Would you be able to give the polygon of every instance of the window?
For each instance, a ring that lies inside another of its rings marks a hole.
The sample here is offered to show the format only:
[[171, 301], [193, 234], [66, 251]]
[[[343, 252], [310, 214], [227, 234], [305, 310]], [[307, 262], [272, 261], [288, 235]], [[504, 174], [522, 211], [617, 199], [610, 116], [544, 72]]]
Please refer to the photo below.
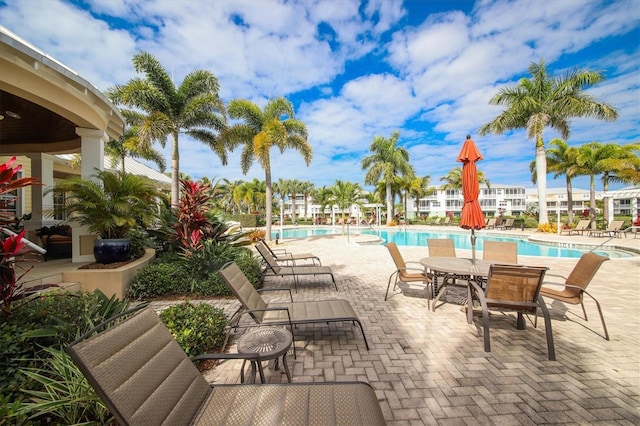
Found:
[[[7, 218], [11, 219], [15, 218], [19, 218], [23, 215], [20, 199], [22, 195], [22, 189], [20, 188], [18, 189], [7, 193], [0, 196], [0, 215], [3, 219]], [[13, 177], [13, 181], [22, 177], [22, 173], [18, 172]]]

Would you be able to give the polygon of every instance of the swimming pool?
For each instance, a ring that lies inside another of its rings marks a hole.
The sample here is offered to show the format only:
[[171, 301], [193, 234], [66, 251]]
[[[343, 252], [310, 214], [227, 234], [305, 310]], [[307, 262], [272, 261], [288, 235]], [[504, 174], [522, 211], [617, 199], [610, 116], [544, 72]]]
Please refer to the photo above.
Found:
[[[454, 246], [459, 249], [471, 250], [470, 232], [436, 232], [421, 230], [405, 230], [401, 229], [391, 230], [358, 229], [357, 231], [352, 230], [350, 234], [376, 235], [386, 242], [393, 242], [400, 246], [427, 246], [426, 242], [427, 238], [450, 238], [454, 240]], [[537, 243], [521, 239], [477, 233], [476, 250], [483, 251], [483, 242], [488, 240], [495, 241], [517, 241], [519, 255], [570, 258], [579, 258], [590, 249], [570, 248]], [[287, 229], [272, 231], [272, 238], [292, 239], [323, 235], [333, 235], [342, 233], [340, 228], [317, 228], [295, 228]], [[625, 251], [617, 250], [602, 250], [598, 249], [593, 252], [613, 258], [630, 257], [634, 254]]]

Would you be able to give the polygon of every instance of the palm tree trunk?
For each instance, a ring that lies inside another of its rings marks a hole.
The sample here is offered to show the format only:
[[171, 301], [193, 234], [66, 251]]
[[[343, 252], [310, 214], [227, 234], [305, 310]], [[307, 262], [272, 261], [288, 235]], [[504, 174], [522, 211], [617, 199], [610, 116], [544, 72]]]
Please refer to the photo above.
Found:
[[[613, 218], [610, 217], [611, 213], [609, 210], [609, 197], [604, 197], [603, 200], [603, 215], [607, 225], [610, 223]], [[606, 194], [608, 192], [609, 184], [609, 173], [607, 170], [604, 174], [603, 179], [603, 189]]]
[[291, 193], [292, 215], [292, 225], [296, 225], [297, 224], [296, 217], [296, 194]]
[[536, 145], [536, 166], [538, 193], [539, 214], [539, 218], [538, 220], [539, 224], [544, 224], [548, 223], [547, 198], [547, 191], [546, 176], [547, 170], [546, 153], [543, 141], [541, 136], [537, 136], [538, 141]]
[[265, 218], [266, 222], [265, 237], [266, 241], [271, 241], [272, 217], [272, 185], [271, 178], [270, 165], [265, 163], [265, 179], [266, 187], [265, 204], [266, 216]]
[[596, 229], [596, 209], [595, 186], [595, 175], [592, 174], [590, 177], [590, 211], [591, 227], [592, 231]]
[[172, 134], [172, 150], [171, 165], [172, 169], [171, 176], [172, 181], [171, 184], [171, 207], [176, 209], [179, 205], [179, 156], [178, 133], [176, 132]]
[[567, 195], [568, 203], [567, 209], [568, 217], [568, 224], [574, 223], [573, 222], [573, 209], [572, 184], [571, 179], [568, 175], [566, 178]]
[[391, 182], [389, 179], [386, 183], [386, 198], [387, 216], [386, 221], [387, 225], [389, 225], [393, 217], [393, 208], [392, 197]]

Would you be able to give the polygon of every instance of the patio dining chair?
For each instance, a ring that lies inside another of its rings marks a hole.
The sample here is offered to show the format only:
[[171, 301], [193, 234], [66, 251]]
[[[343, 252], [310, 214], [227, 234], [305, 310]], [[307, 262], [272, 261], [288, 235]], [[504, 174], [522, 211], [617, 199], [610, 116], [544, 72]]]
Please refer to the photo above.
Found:
[[483, 242], [483, 260], [490, 261], [495, 263], [518, 264], [517, 246], [517, 242], [505, 241], [492, 241], [488, 240]]
[[536, 316], [538, 307], [542, 310], [545, 322], [548, 356], [549, 360], [555, 360], [555, 351], [550, 317], [548, 309], [540, 293], [543, 280], [547, 268], [509, 265], [491, 265], [486, 287], [486, 291], [474, 281], [469, 281], [468, 292], [467, 317], [469, 325], [473, 323], [473, 301], [477, 299], [482, 311], [482, 325], [484, 337], [484, 352], [491, 352], [489, 310], [494, 309], [513, 311], [517, 311], [517, 329], [521, 330], [525, 328], [524, 313]]
[[[545, 281], [540, 293], [541, 295], [561, 302], [575, 305], [579, 304], [581, 305], [585, 321], [588, 321], [583, 299], [585, 294], [591, 298], [596, 304], [604, 331], [604, 339], [609, 340], [609, 336], [600, 304], [586, 289], [603, 263], [610, 258], [601, 256], [591, 252], [586, 252], [579, 260], [567, 278], [557, 274], [547, 274], [547, 278], [554, 277], [564, 279], [564, 283], [559, 283], [551, 281]], [[555, 288], [548, 286], [556, 286]]]
[[[456, 254], [453, 239], [446, 238], [440, 239], [435, 239], [427, 238], [427, 245], [430, 257], [456, 257]], [[433, 277], [433, 292], [434, 296], [438, 294], [438, 288], [439, 286], [437, 280], [440, 279], [440, 280], [444, 279], [445, 274], [435, 274]], [[455, 279], [453, 276], [451, 279], [451, 284], [455, 283]]]
[[[432, 276], [428, 275], [423, 267], [417, 262], [405, 261], [397, 246], [393, 241], [385, 245], [389, 252], [397, 269], [389, 276], [388, 284], [385, 295], [384, 300], [387, 300], [391, 282], [395, 277], [393, 291], [397, 288], [398, 283], [404, 283], [408, 285], [415, 283], [420, 283], [424, 285], [429, 307], [429, 301], [433, 296], [433, 288], [431, 288], [431, 292], [429, 292], [429, 284], [432, 283]], [[419, 267], [407, 266], [413, 264], [420, 265]]]
[[[212, 385], [207, 382], [153, 310], [146, 308], [103, 331], [95, 333], [114, 323], [116, 318], [99, 326], [65, 348], [67, 352], [120, 425], [240, 425], [263, 424], [276, 425], [309, 424], [316, 425], [339, 424], [386, 424], [373, 388], [365, 382], [331, 382], [266, 384]], [[260, 354], [243, 354], [242, 358], [253, 356], [259, 360]], [[205, 359], [221, 354], [212, 354], [195, 358]]]

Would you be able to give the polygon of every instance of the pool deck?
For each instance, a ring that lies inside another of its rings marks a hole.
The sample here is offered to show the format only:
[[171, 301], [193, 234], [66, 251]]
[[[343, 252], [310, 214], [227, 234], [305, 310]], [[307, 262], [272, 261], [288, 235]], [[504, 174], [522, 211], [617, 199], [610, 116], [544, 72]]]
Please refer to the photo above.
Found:
[[[517, 425], [550, 424], [640, 424], [640, 257], [613, 259], [604, 263], [588, 289], [602, 304], [611, 340], [600, 337], [602, 330], [594, 302], [587, 300], [585, 304], [590, 321], [580, 321], [581, 307], [556, 302], [550, 303], [557, 361], [548, 361], [543, 321], [536, 330], [530, 323], [524, 331], [515, 330], [515, 316], [493, 315], [491, 333], [492, 353], [483, 352], [482, 332], [478, 322], [468, 325], [459, 305], [446, 304], [431, 312], [421, 290], [395, 294], [387, 301], [383, 301], [389, 275], [395, 268], [385, 247], [378, 245], [358, 245], [358, 237], [332, 235], [285, 241], [278, 246], [294, 252], [312, 252], [334, 270], [339, 292], [320, 278], [302, 277], [300, 289], [293, 300], [317, 300], [329, 298], [344, 298], [350, 301], [363, 323], [371, 348], [368, 352], [358, 329], [350, 324], [301, 326], [295, 328], [297, 359], [288, 356], [294, 382], [361, 380], [371, 383], [383, 408], [386, 420], [391, 425], [443, 424], [448, 425], [486, 424]], [[552, 273], [568, 274], [576, 263], [576, 259], [519, 256], [522, 264], [549, 266]], [[205, 374], [213, 383], [238, 383], [240, 362], [231, 360]], [[547, 237], [561, 242], [601, 244], [605, 239], [575, 236]], [[406, 260], [417, 260], [427, 255], [426, 247], [399, 247]], [[640, 239], [623, 238], [606, 244], [640, 250]], [[277, 383], [287, 381], [283, 372], [266, 369], [267, 381]], [[291, 282], [272, 278], [267, 280], [266, 286], [278, 286]], [[497, 231], [498, 234], [521, 235], [519, 231]], [[458, 250], [458, 257], [470, 256], [470, 250]], [[443, 231], [454, 231], [460, 228], [438, 227]]]
[[[610, 260], [604, 263], [588, 289], [601, 303], [611, 338], [609, 342], [601, 337], [602, 329], [594, 302], [585, 300], [589, 321], [580, 320], [580, 306], [550, 303], [557, 361], [548, 361], [543, 319], [537, 329], [528, 323], [526, 330], [515, 330], [515, 316], [492, 315], [491, 340], [492, 352], [484, 353], [481, 328], [477, 320], [469, 326], [459, 304], [444, 304], [434, 312], [428, 310], [424, 293], [418, 289], [395, 294], [385, 303], [384, 298], [388, 277], [396, 269], [386, 249], [380, 245], [359, 245], [365, 237], [332, 235], [282, 241], [278, 246], [296, 253], [309, 252], [321, 257], [323, 265], [333, 268], [339, 291], [321, 277], [300, 277], [300, 290], [293, 300], [348, 299], [363, 323], [371, 348], [367, 351], [358, 328], [349, 324], [302, 325], [295, 328], [296, 360], [291, 352], [287, 359], [295, 382], [363, 380], [370, 383], [375, 390], [389, 425], [457, 425], [480, 424], [521, 425], [546, 424], [640, 424], [640, 256]], [[551, 273], [567, 275], [576, 263], [576, 259], [519, 256], [522, 264], [549, 266]], [[204, 374], [213, 383], [239, 383], [240, 361], [226, 361]], [[562, 243], [599, 244], [607, 239], [582, 236], [536, 235]], [[417, 261], [428, 254], [425, 247], [399, 247], [406, 261]], [[622, 237], [605, 244], [640, 251], [640, 239]], [[287, 382], [284, 371], [265, 369], [269, 383]], [[231, 313], [240, 306], [233, 300], [206, 301]], [[290, 285], [291, 280], [267, 278], [266, 287]], [[519, 231], [485, 231], [481, 233], [521, 236]], [[459, 231], [457, 227], [423, 227], [428, 230]], [[470, 250], [457, 250], [458, 257], [470, 257]], [[171, 302], [154, 302], [153, 306], [159, 310]], [[230, 340], [229, 351], [235, 352], [235, 336]]]

